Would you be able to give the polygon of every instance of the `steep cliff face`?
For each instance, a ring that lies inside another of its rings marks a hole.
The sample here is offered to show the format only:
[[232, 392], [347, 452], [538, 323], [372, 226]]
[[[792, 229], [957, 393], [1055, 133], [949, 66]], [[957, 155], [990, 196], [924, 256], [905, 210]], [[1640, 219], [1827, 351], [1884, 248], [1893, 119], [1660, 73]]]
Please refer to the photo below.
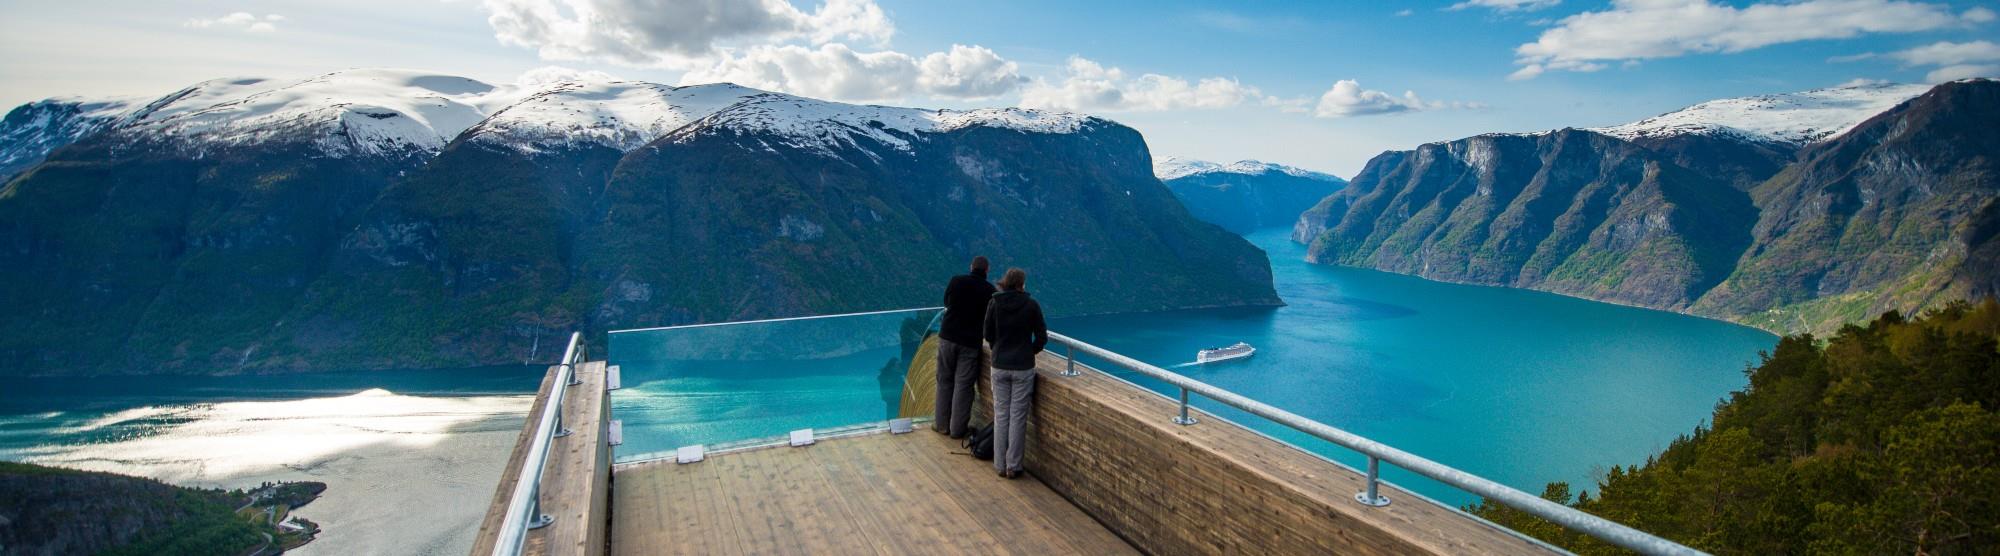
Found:
[[1240, 234], [1262, 228], [1292, 225], [1305, 210], [1347, 183], [1332, 175], [1279, 165], [1247, 160], [1224, 165], [1191, 160], [1169, 159], [1155, 162], [1155, 174], [1195, 217]]
[[1991, 296], [2000, 291], [2000, 266], [1992, 264], [1995, 245], [1995, 218], [2000, 206], [2000, 81], [1969, 81], [1943, 84], [1916, 99], [1869, 119], [1850, 132], [1801, 152], [1800, 160], [1754, 191], [1764, 214], [1753, 231], [1757, 241], [1731, 277], [1702, 299], [1696, 310], [1720, 315], [1746, 315], [1758, 322], [1790, 329], [1826, 329], [1895, 309], [1930, 307], [1951, 300]]
[[1480, 136], [1377, 157], [1347, 188], [1306, 212], [1294, 230], [1294, 239], [1309, 244], [1309, 260], [1323, 263], [1364, 266], [1442, 280], [1539, 289], [1619, 302], [1664, 307], [1684, 307], [1727, 274], [1731, 262], [1747, 245], [1754, 212], [1747, 195], [1726, 183], [1684, 169], [1641, 147], [1590, 131], [1568, 129], [1542, 134]]
[[779, 98], [745, 103], [680, 130], [627, 157], [609, 187], [607, 220], [592, 241], [591, 273], [608, 278], [614, 291], [651, 294], [607, 295], [597, 314], [608, 323], [691, 322], [934, 304], [940, 279], [975, 254], [987, 255], [998, 269], [1017, 265], [1029, 271], [1031, 288], [1052, 315], [1232, 305], [1277, 303], [1265, 256], [1242, 239], [1194, 220], [1150, 174], [1150, 161], [1139, 133], [1106, 120], [1003, 111], [985, 116], [999, 122], [1025, 117], [1024, 125], [972, 125], [895, 133], [894, 115], [833, 115], [827, 128], [870, 131], [802, 141], [760, 122]]
[[360, 70], [294, 82], [236, 79], [205, 82], [120, 113], [105, 128], [62, 143], [0, 192], [0, 374], [219, 373], [474, 366], [551, 360], [567, 332], [932, 305], [942, 281], [977, 253], [1033, 272], [1032, 286], [1053, 315], [1278, 303], [1262, 252], [1231, 234], [1193, 219], [1152, 175], [1144, 141], [1129, 127], [1085, 116], [1012, 110], [940, 111], [830, 103], [727, 85], [672, 87], [643, 83], [563, 83], [523, 92], [458, 78], [389, 70]]
[[[1294, 240], [1310, 244], [1309, 259], [1324, 263], [1363, 266], [1445, 280], [1536, 289], [1602, 300], [1742, 320], [1782, 331], [1825, 330], [1890, 309], [1916, 310], [1954, 299], [1995, 294], [1995, 224], [1996, 99], [2000, 82], [1978, 80], [1944, 84], [1903, 103], [1904, 85], [1718, 101], [1630, 125], [1598, 129], [1480, 136], [1379, 155], [1348, 186], [1305, 213], [1294, 227]], [[1701, 118], [1718, 114], [1745, 119], [1735, 127]]]

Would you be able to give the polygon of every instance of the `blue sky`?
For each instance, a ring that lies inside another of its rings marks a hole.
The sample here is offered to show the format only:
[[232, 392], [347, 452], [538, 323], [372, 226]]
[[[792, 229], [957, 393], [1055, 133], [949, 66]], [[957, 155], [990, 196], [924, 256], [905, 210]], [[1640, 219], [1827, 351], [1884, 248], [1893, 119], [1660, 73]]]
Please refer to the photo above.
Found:
[[1091, 112], [1129, 124], [1145, 133], [1155, 153], [1225, 161], [1252, 158], [1351, 175], [1376, 153], [1480, 133], [1616, 124], [1714, 98], [1812, 89], [1860, 79], [1915, 82], [2000, 73], [2000, 26], [1990, 2], [1859, 0], [1728, 1], [1720, 0], [1475, 0], [1459, 3], [1285, 2], [978, 2], [966, 0], [431, 0], [314, 2], [197, 0], [186, 2], [87, 1], [10, 5], [0, 33], [0, 104], [64, 95], [158, 95], [207, 78], [238, 75], [301, 76], [350, 67], [414, 67], [504, 83], [548, 66], [675, 84], [722, 79], [837, 100], [938, 107], [1026, 106]]

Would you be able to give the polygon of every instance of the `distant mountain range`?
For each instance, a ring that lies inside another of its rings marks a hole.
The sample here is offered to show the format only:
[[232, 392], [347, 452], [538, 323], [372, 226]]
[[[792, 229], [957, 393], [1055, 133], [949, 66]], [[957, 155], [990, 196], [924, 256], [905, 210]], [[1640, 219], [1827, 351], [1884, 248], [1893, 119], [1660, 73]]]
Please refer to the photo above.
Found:
[[1057, 315], [1277, 303], [1265, 255], [1242, 239], [1195, 220], [1151, 174], [1151, 160], [1140, 134], [1114, 122], [1080, 115], [1019, 110], [927, 110], [832, 103], [724, 84], [680, 88], [641, 82], [562, 82], [523, 88], [402, 70], [350, 70], [302, 80], [218, 79], [153, 99], [43, 101], [16, 108], [0, 125], [0, 169], [10, 173], [0, 201], [0, 374], [217, 373], [470, 366], [552, 360], [567, 332], [934, 305], [942, 282], [976, 253], [1031, 271], [1030, 289]]
[[1970, 80], [1934, 86], [1867, 85], [1707, 102], [1657, 117], [1615, 127], [1483, 135], [1379, 154], [1344, 189], [1322, 200], [1295, 223], [1293, 239], [1308, 244], [1311, 261], [1368, 267], [1449, 281], [1519, 287], [1742, 321], [1781, 331], [1825, 331], [1893, 309], [1910, 311], [2000, 291], [2000, 125], [2000, 81]]
[[1240, 161], [1225, 165], [1205, 161], [1167, 157], [1154, 160], [1154, 172], [1195, 217], [1238, 233], [1274, 226], [1288, 226], [1295, 222], [1301, 213], [1344, 185], [1346, 181], [1329, 174], [1251, 160]]

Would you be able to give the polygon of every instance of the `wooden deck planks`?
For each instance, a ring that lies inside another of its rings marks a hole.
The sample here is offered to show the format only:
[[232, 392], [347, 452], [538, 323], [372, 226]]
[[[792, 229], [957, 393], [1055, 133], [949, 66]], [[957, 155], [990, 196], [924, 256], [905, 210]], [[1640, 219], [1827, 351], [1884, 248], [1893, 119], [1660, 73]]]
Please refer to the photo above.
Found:
[[806, 448], [777, 447], [711, 456], [707, 461], [689, 465], [660, 462], [622, 466], [615, 469], [611, 551], [615, 554], [908, 554], [916, 553], [1133, 554], [1137, 552], [1098, 523], [1030, 477], [1009, 482], [996, 476], [989, 463], [953, 451], [956, 443], [926, 430], [904, 435], [878, 434], [827, 440]]

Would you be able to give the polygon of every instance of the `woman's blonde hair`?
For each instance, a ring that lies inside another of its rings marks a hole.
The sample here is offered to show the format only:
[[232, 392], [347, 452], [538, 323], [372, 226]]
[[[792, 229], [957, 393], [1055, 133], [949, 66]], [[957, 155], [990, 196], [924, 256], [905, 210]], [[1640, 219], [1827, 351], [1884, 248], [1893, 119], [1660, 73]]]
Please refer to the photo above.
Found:
[[1017, 267], [1008, 269], [1002, 278], [998, 281], [998, 285], [1002, 290], [1011, 291], [1021, 291], [1025, 285], [1026, 277], [1025, 271]]

